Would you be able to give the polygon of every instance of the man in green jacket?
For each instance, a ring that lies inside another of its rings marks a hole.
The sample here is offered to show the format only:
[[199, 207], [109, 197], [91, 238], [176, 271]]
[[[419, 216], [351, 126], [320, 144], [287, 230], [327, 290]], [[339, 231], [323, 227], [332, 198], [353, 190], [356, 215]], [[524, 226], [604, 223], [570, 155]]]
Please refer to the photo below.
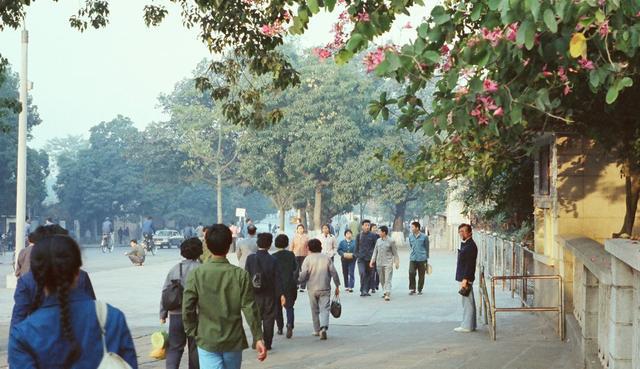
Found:
[[208, 259], [198, 268], [189, 273], [183, 295], [183, 316], [185, 332], [190, 338], [195, 336], [201, 368], [240, 369], [242, 359], [242, 351], [249, 347], [243, 327], [241, 312], [249, 324], [253, 338], [253, 345], [258, 353], [258, 361], [266, 360], [267, 352], [263, 339], [260, 314], [254, 299], [252, 283], [246, 271], [229, 263], [226, 257], [232, 242], [232, 234], [228, 227], [222, 224], [216, 224], [208, 228], [206, 236], [206, 246], [212, 252], [212, 257]]

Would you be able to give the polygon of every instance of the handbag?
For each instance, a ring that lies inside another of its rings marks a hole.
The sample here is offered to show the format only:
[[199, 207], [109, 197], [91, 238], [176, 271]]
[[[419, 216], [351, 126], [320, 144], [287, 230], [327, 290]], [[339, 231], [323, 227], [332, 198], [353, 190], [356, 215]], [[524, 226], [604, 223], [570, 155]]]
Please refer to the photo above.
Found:
[[331, 315], [335, 318], [339, 318], [341, 315], [341, 311], [342, 309], [339, 297], [338, 295], [334, 295], [334, 299], [331, 302], [330, 309]]
[[182, 263], [179, 264], [180, 272], [180, 279], [171, 280], [171, 284], [165, 289], [162, 292], [161, 300], [163, 308], [168, 311], [180, 309], [182, 305], [182, 301], [183, 293], [184, 289], [182, 285]]
[[130, 365], [121, 357], [117, 354], [112, 352], [108, 352], [105, 339], [107, 315], [108, 309], [106, 303], [101, 301], [95, 301], [96, 313], [101, 333], [103, 349], [103, 356], [97, 369], [132, 369]]
[[467, 284], [466, 287], [463, 287], [457, 292], [461, 295], [465, 297], [467, 297], [470, 295], [471, 289], [471, 285], [469, 284]]
[[352, 260], [353, 258], [353, 253], [346, 252], [344, 253], [343, 254], [343, 258], [346, 260]]
[[427, 263], [427, 267], [426, 269], [427, 275], [431, 275], [432, 273], [432, 268], [431, 264]]

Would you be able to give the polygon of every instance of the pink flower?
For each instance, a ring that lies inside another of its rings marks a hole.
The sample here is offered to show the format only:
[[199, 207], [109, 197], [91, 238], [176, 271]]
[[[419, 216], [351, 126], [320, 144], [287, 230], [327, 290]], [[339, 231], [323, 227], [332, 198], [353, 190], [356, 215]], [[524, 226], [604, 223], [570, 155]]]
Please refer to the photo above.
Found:
[[467, 47], [472, 48], [477, 44], [479, 40], [478, 39], [476, 36], [471, 36], [467, 41]]
[[385, 52], [389, 50], [394, 50], [393, 46], [388, 46], [384, 47], [379, 47], [375, 50], [366, 55], [363, 60], [363, 63], [366, 67], [367, 72], [371, 72], [375, 70], [375, 69], [385, 58]]
[[359, 13], [358, 13], [356, 17], [356, 19], [360, 22], [368, 22], [370, 21], [370, 17], [369, 14], [363, 11]]
[[471, 111], [471, 115], [475, 117], [478, 117], [482, 115], [482, 109], [481, 105], [477, 105], [475, 109]]
[[486, 29], [488, 28], [483, 27], [481, 31], [483, 39], [489, 41], [492, 46], [492, 47], [496, 47], [499, 43], [503, 36], [501, 31], [498, 26], [497, 28], [496, 26], [493, 30]]
[[557, 72], [558, 76], [562, 82], [566, 82], [568, 79], [567, 75], [566, 74], [565, 70], [563, 66], [559, 66]]
[[278, 35], [283, 32], [284, 32], [282, 25], [279, 21], [275, 21], [272, 25], [268, 25], [266, 24], [260, 27], [260, 32], [265, 35], [271, 37], [277, 36]]
[[568, 84], [566, 85], [565, 86], [563, 92], [564, 95], [567, 95], [572, 92], [571, 88]]
[[494, 110], [498, 108], [495, 103], [495, 101], [492, 97], [488, 96], [478, 96], [477, 100], [482, 103], [483, 107], [487, 110]]
[[504, 112], [502, 107], [499, 107], [494, 111], [493, 116], [503, 116]]
[[450, 49], [449, 48], [445, 43], [440, 49], [440, 52], [442, 56], [444, 56], [449, 53]]
[[483, 115], [478, 118], [478, 124], [486, 126], [488, 123], [488, 118], [485, 116]]
[[609, 22], [610, 21], [606, 20], [600, 26], [598, 31], [601, 37], [604, 38], [608, 35], [609, 31]]
[[314, 55], [320, 59], [320, 60], [324, 60], [330, 57], [331, 57], [331, 53], [329, 50], [322, 48], [314, 48], [312, 51], [313, 55]]
[[403, 27], [403, 29], [412, 29], [413, 27], [411, 23], [409, 22], [407, 22]]
[[606, 4], [606, 0], [598, 0], [598, 5], [602, 7], [603, 6]]
[[523, 60], [523, 66], [525, 67], [529, 64], [530, 60], [530, 58], [526, 58], [528, 59]]
[[593, 62], [585, 58], [580, 58], [578, 61], [579, 66], [586, 70], [591, 70], [595, 69]]
[[549, 72], [547, 69], [547, 65], [545, 64], [542, 69], [542, 73], [544, 77], [549, 77], [553, 75], [553, 73]]
[[485, 91], [491, 93], [498, 91], [498, 84], [495, 82], [489, 79], [485, 79], [483, 83], [484, 92]]
[[506, 39], [511, 42], [515, 42], [519, 26], [517, 22], [513, 23], [512, 23], [507, 27], [506, 34]]

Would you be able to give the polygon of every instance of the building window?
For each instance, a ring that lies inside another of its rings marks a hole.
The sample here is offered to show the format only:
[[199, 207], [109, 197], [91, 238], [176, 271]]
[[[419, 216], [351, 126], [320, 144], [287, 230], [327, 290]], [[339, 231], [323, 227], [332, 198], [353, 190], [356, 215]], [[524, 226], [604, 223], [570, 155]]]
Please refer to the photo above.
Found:
[[539, 182], [538, 185], [539, 195], [547, 196], [550, 195], [551, 180], [550, 179], [550, 171], [551, 167], [550, 154], [551, 149], [550, 145], [546, 145], [541, 147], [538, 153], [539, 176], [538, 178]]

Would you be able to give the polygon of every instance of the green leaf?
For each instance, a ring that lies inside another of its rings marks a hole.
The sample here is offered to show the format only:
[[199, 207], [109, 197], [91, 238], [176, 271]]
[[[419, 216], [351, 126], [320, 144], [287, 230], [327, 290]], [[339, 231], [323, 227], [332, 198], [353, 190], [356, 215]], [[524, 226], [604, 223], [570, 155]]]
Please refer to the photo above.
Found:
[[450, 21], [450, 17], [442, 6], [435, 6], [431, 12], [431, 16], [436, 25], [441, 25]]
[[594, 69], [595, 70], [591, 70], [589, 74], [589, 81], [592, 87], [596, 88], [599, 86], [600, 82], [599, 73]]
[[629, 77], [625, 77], [620, 80], [619, 85], [622, 88], [620, 89], [633, 86], [633, 80]]
[[618, 88], [617, 87], [615, 83], [614, 85], [610, 86], [607, 92], [606, 97], [606, 103], [608, 104], [612, 104], [617, 99], [619, 92]]
[[535, 24], [531, 22], [530, 21], [525, 29], [525, 46], [527, 50], [531, 50], [533, 48], [535, 39]]
[[428, 35], [429, 28], [427, 23], [422, 23], [417, 29], [418, 36], [425, 39], [429, 36]]
[[603, 22], [605, 18], [605, 14], [601, 11], [603, 10], [598, 9], [595, 14], [595, 18], [597, 21], [598, 22]]
[[297, 16], [301, 21], [304, 25], [305, 24], [308, 22], [309, 18], [309, 11], [307, 6], [303, 5], [301, 5], [298, 10], [298, 12]]
[[307, 4], [312, 14], [316, 14], [318, 13], [320, 9], [319, 5], [318, 0], [307, 0]]
[[489, 0], [488, 3], [489, 9], [493, 11], [497, 10], [499, 7], [502, 0]]
[[422, 55], [423, 57], [433, 63], [438, 63], [440, 60], [440, 55], [438, 52], [431, 50], [426, 50]]
[[340, 65], [345, 64], [354, 56], [353, 52], [346, 49], [342, 49], [336, 54], [335, 59], [336, 63]]
[[356, 52], [360, 49], [362, 45], [366, 43], [366, 40], [362, 34], [358, 33], [353, 33], [349, 39], [349, 40], [346, 46], [346, 49], [352, 52]]
[[391, 52], [386, 52], [385, 55], [385, 61], [388, 61], [389, 65], [389, 72], [393, 72], [400, 68], [402, 65], [399, 55], [395, 53]]
[[475, 3], [474, 7], [471, 13], [470, 17], [472, 21], [476, 21], [480, 18], [483, 7], [482, 3], [478, 2], [479, 3]]
[[324, 0], [324, 4], [327, 8], [328, 11], [331, 12], [334, 10], [336, 4], [336, 0]]
[[510, 113], [510, 120], [512, 124], [517, 124], [521, 123], [522, 119], [522, 109], [521, 105], [517, 104], [514, 104], [512, 109]]
[[555, 16], [553, 12], [550, 8], [547, 8], [544, 12], [543, 16], [544, 22], [547, 27], [552, 33], [556, 33], [557, 31], [557, 22]]
[[540, 12], [540, 1], [538, 0], [526, 0], [526, 3], [529, 7], [533, 16], [535, 22], [536, 20], [537, 22]]

